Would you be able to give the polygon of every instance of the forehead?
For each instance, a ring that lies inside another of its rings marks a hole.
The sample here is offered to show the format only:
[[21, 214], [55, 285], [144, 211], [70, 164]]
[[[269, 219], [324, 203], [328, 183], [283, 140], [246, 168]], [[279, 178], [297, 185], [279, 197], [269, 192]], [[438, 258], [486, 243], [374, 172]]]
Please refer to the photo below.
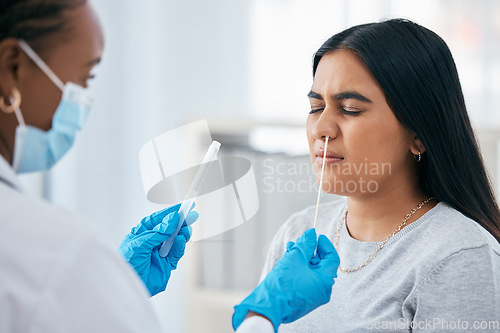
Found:
[[383, 95], [383, 91], [369, 70], [359, 57], [353, 51], [346, 49], [340, 49], [324, 55], [321, 59], [316, 70], [312, 88], [311, 90], [322, 95], [326, 93], [330, 94], [334, 94], [346, 91], [356, 91], [370, 96], [373, 98], [378, 95]]
[[52, 38], [61, 40], [59, 42], [55, 41], [47, 43], [54, 46], [47, 50], [44, 54], [48, 63], [56, 66], [64, 65], [73, 66], [83, 65], [90, 61], [101, 57], [104, 47], [104, 37], [101, 25], [99, 19], [88, 1], [87, 3], [74, 9], [65, 11], [64, 15], [67, 22], [67, 32], [60, 34], [54, 34]]
[[96, 48], [103, 48], [104, 42], [104, 36], [102, 28], [101, 23], [96, 13], [90, 3], [88, 2], [69, 13], [72, 17], [70, 19], [72, 23], [75, 34], [75, 37], [85, 39], [90, 42], [94, 44]]

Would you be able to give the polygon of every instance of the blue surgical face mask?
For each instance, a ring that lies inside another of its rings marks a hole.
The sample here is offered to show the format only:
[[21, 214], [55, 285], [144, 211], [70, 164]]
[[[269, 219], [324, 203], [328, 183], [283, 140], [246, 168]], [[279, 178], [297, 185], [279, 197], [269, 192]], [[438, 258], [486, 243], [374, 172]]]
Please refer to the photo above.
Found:
[[16, 130], [13, 163], [14, 170], [18, 173], [24, 173], [49, 170], [54, 164], [64, 156], [74, 143], [76, 137], [76, 133], [81, 130], [88, 116], [91, 106], [91, 101], [88, 95], [88, 91], [82, 87], [70, 82], [64, 84], [32, 49], [24, 41], [20, 40], [20, 46], [24, 51], [51, 80], [62, 92], [61, 100], [54, 114], [52, 121], [52, 128], [48, 131], [44, 131], [35, 127], [25, 124], [21, 111], [18, 107], [15, 111], [19, 124]]

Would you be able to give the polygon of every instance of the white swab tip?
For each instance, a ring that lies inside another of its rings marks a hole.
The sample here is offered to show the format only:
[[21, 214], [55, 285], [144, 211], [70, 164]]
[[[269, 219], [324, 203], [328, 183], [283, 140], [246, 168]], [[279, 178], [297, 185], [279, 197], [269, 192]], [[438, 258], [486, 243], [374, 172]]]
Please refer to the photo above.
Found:
[[217, 141], [214, 140], [212, 143], [212, 147], [217, 150], [219, 150], [221, 146], [221, 143]]

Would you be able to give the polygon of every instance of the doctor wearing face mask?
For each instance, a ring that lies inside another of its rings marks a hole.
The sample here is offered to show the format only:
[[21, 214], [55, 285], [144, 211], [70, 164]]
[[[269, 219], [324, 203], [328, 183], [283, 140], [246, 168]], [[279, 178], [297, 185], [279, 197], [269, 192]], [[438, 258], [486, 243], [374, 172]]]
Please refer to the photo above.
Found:
[[[0, 2], [0, 227], [2, 240], [0, 244], [0, 332], [157, 332], [161, 329], [148, 298], [166, 289], [172, 271], [176, 268], [191, 234], [191, 227], [183, 226], [166, 258], [158, 256], [159, 246], [171, 236], [179, 222], [178, 205], [155, 213], [143, 219], [124, 239], [118, 252], [109, 246], [107, 240], [75, 217], [41, 200], [24, 195], [16, 174], [48, 170], [64, 156], [71, 147], [89, 115], [92, 102], [86, 89], [92, 68], [99, 63], [104, 46], [104, 39], [100, 23], [87, 0], [7, 0]], [[282, 322], [291, 322], [328, 301], [339, 261], [337, 254], [330, 241], [310, 230], [294, 243], [290, 243], [282, 260], [247, 299], [237, 307], [232, 323], [239, 332], [274, 332]], [[187, 226], [195, 221], [199, 215], [191, 210], [186, 219]]]

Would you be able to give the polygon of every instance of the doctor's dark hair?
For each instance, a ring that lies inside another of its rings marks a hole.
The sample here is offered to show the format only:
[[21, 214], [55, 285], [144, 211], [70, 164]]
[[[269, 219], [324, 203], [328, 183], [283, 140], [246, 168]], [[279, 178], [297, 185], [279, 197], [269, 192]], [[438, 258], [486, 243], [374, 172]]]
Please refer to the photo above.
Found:
[[74, 9], [86, 3], [88, 0], [0, 0], [0, 41], [10, 37], [26, 40], [35, 50], [40, 51], [41, 46], [48, 44], [40, 42], [45, 38], [54, 34], [65, 32], [68, 23], [63, 16], [64, 11]]
[[500, 242], [500, 213], [478, 146], [467, 112], [457, 70], [451, 53], [445, 42], [433, 32], [411, 21], [400, 19], [395, 19], [377, 23], [365, 24], [352, 27], [328, 39], [314, 55], [313, 66], [313, 77], [321, 59], [324, 55], [339, 49], [349, 49], [359, 56], [384, 91], [387, 103], [399, 121], [419, 138], [426, 149], [418, 166], [419, 184], [424, 192], [437, 198], [477, 222], [487, 230]]

